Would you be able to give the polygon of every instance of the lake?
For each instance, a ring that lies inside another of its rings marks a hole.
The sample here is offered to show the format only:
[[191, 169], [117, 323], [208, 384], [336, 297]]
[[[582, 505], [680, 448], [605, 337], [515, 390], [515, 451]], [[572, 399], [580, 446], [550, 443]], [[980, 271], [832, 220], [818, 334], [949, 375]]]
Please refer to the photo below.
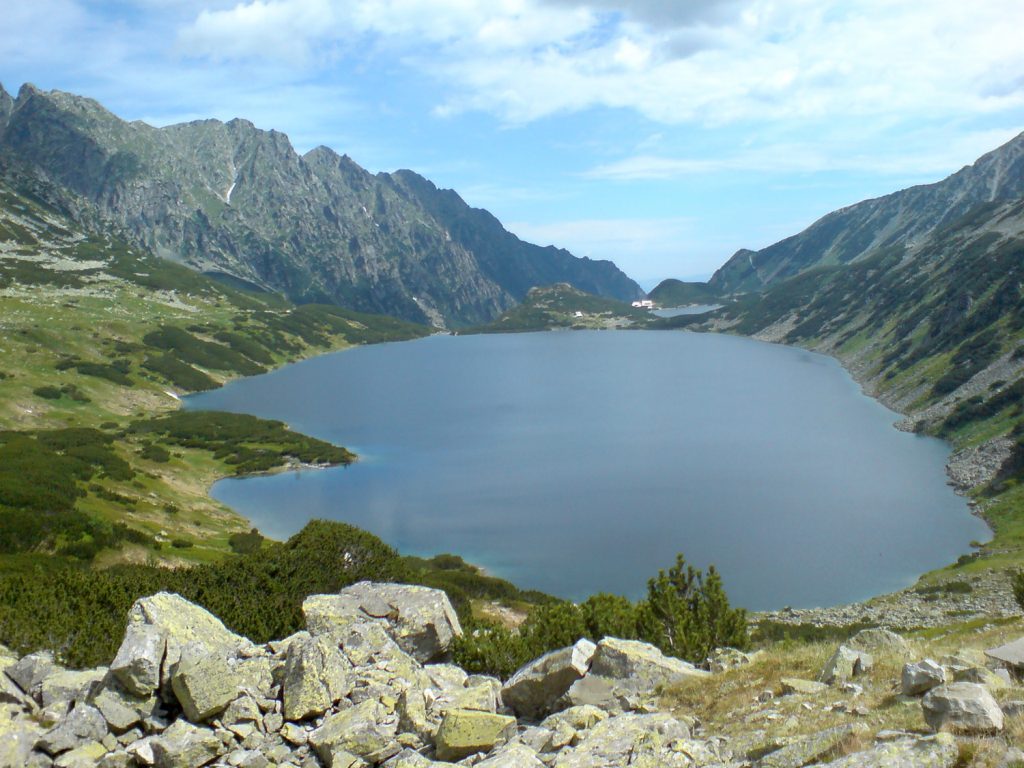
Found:
[[971, 539], [988, 540], [988, 529], [945, 484], [946, 443], [894, 430], [895, 414], [865, 395], [835, 360], [808, 351], [724, 335], [645, 331], [581, 331], [433, 338], [358, 348], [323, 356], [187, 398], [187, 408], [231, 410], [284, 420], [298, 430], [356, 450], [361, 460], [349, 467], [217, 482], [212, 492], [272, 537], [286, 538], [313, 518], [334, 518], [372, 531], [406, 554], [455, 553], [518, 585], [578, 600], [600, 590], [640, 598], [649, 577], [672, 564], [678, 551], [701, 569], [714, 562], [734, 603], [753, 610], [838, 604], [901, 588], [923, 571], [949, 563], [968, 550]]

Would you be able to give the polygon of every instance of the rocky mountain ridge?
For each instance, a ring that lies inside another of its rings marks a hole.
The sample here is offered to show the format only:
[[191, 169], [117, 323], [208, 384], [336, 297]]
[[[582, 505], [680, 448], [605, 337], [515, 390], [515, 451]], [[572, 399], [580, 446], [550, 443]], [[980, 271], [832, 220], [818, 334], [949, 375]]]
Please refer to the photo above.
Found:
[[[1004, 766], [1023, 754], [1010, 745], [1020, 729], [1023, 707], [1016, 681], [1024, 656], [1020, 639], [982, 653], [965, 648], [936, 660], [922, 657], [905, 638], [880, 628], [862, 631], [820, 659], [816, 680], [771, 667], [772, 650], [750, 655], [726, 648], [714, 652], [705, 671], [666, 656], [644, 643], [605, 638], [596, 644], [585, 640], [532, 661], [507, 680], [469, 674], [444, 660], [462, 629], [444, 593], [429, 588], [359, 582], [335, 594], [310, 596], [302, 606], [308, 629], [261, 647], [230, 631], [213, 615], [173, 594], [161, 593], [139, 599], [130, 610], [124, 639], [110, 666], [80, 671], [65, 670], [45, 651], [18, 657], [0, 648], [0, 766], [199, 768], [204, 765], [261, 768], [272, 765], [311, 768], [425, 768], [459, 765], [486, 768], [661, 768], [748, 768], [960, 766], [968, 756], [1002, 757]], [[680, 703], [703, 688], [724, 693], [732, 728], [718, 734], [699, 708]], [[768, 672], [773, 683], [759, 692], [730, 693], [750, 675]], [[877, 696], [899, 690], [896, 710]]]
[[324, 146], [297, 155], [284, 133], [260, 130], [247, 120], [206, 120], [160, 128], [119, 119], [93, 100], [57, 91], [43, 92], [25, 84], [14, 100], [0, 87], [0, 152], [41, 175], [61, 189], [67, 207], [81, 217], [98, 215], [127, 233], [136, 243], [203, 272], [222, 273], [301, 302], [319, 301], [446, 327], [490, 320], [521, 299], [531, 286], [564, 280], [587, 292], [629, 300], [643, 292], [611, 262], [582, 259], [555, 247], [542, 248], [520, 241], [487, 212], [470, 208], [451, 190], [441, 190], [411, 171], [374, 175]]
[[759, 251], [741, 249], [713, 274], [708, 286], [721, 294], [758, 291], [816, 267], [855, 263], [882, 249], [894, 247], [913, 247], [983, 204], [1013, 201], [1024, 196], [1024, 137], [1023, 133], [940, 182], [916, 186], [881, 197], [863, 201], [828, 214], [803, 231]]

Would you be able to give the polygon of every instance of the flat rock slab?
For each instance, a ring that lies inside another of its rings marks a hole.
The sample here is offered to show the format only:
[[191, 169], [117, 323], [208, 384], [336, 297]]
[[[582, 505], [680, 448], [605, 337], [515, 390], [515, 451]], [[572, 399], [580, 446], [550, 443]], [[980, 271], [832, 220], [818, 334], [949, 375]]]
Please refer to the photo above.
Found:
[[436, 755], [441, 760], [452, 761], [461, 759], [478, 752], [486, 752], [515, 733], [516, 721], [515, 717], [468, 710], [452, 710], [447, 713], [442, 721], [436, 737]]
[[959, 755], [955, 740], [951, 735], [942, 733], [930, 737], [903, 739], [881, 743], [868, 750], [854, 753], [825, 764], [830, 768], [951, 768], [958, 764]]
[[985, 655], [991, 658], [1005, 663], [1016, 668], [1024, 668], [1024, 636], [1012, 642], [986, 651]]
[[800, 739], [780, 749], [766, 755], [755, 763], [756, 768], [800, 768], [828, 757], [856, 736], [867, 732], [867, 726], [858, 723], [828, 729]]
[[783, 695], [797, 694], [812, 695], [828, 690], [828, 686], [822, 682], [797, 678], [782, 678], [780, 681], [781, 688]]

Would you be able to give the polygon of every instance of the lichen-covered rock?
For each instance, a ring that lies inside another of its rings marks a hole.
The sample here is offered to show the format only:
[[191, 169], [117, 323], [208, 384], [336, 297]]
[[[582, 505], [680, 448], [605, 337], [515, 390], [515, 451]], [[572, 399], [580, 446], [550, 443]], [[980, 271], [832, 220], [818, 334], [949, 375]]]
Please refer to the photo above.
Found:
[[857, 736], [867, 732], [867, 726], [858, 723], [831, 728], [799, 739], [762, 757], [755, 764], [756, 768], [800, 768], [820, 760], [830, 755]]
[[42, 728], [32, 719], [22, 717], [18, 706], [0, 705], [0, 768], [21, 768], [27, 764], [29, 756], [34, 746], [43, 732]]
[[827, 684], [842, 683], [867, 672], [871, 669], [873, 662], [871, 655], [863, 651], [852, 648], [846, 645], [840, 645], [825, 665], [819, 677], [819, 681]]
[[182, 648], [180, 658], [173, 668], [170, 679], [172, 689], [186, 716], [193, 723], [201, 723], [222, 712], [240, 693], [240, 686], [234, 668], [224, 656], [216, 650], [211, 652], [197, 643], [190, 643]]
[[533, 750], [522, 744], [511, 744], [497, 751], [498, 753], [475, 764], [475, 768], [544, 768], [544, 764]]
[[118, 651], [110, 667], [110, 671], [128, 691], [141, 697], [150, 696], [159, 689], [161, 681], [161, 667], [166, 646], [166, 634], [162, 627], [143, 623], [129, 623]]
[[959, 753], [955, 740], [951, 735], [943, 733], [932, 736], [919, 738], [905, 738], [879, 743], [869, 749], [850, 754], [827, 763], [828, 768], [951, 768], [958, 764]]
[[380, 756], [393, 743], [397, 723], [394, 718], [385, 718], [383, 708], [377, 701], [368, 700], [352, 707], [327, 716], [321, 726], [309, 734], [308, 742], [323, 762], [333, 766], [343, 752], [371, 760]]
[[94, 690], [98, 688], [107, 674], [107, 668], [100, 668], [79, 671], [67, 670], [59, 670], [48, 675], [39, 683], [40, 701], [43, 707], [47, 707], [57, 702], [71, 702], [75, 703], [86, 701]]
[[223, 742], [210, 729], [199, 727], [180, 718], [158, 736], [152, 738], [149, 743], [155, 768], [199, 768], [216, 759], [224, 750]]
[[971, 668], [957, 670], [954, 674], [954, 681], [959, 682], [973, 682], [983, 685], [991, 691], [996, 691], [1005, 689], [1010, 687], [1009, 683], [993, 671], [985, 667], [969, 667]]
[[922, 706], [925, 720], [934, 731], [949, 730], [960, 733], [973, 734], [991, 733], [1002, 730], [1004, 720], [1002, 711], [993, 697], [983, 685], [967, 682], [957, 682], [932, 688], [922, 701]]
[[919, 662], [905, 664], [902, 670], [901, 679], [901, 691], [904, 695], [913, 696], [925, 693], [933, 688], [946, 682], [946, 677], [944, 668], [932, 659], [926, 659]]
[[[670, 765], [668, 757], [672, 751], [672, 744], [690, 739], [690, 731], [684, 723], [666, 714], [634, 714], [630, 713], [609, 718], [590, 728], [577, 746], [561, 750], [550, 764], [557, 768], [594, 768], [598, 766], [636, 765], [636, 758], [643, 754], [645, 762], [653, 768], [659, 764]], [[679, 765], [693, 764], [687, 757], [687, 762]]]
[[109, 750], [103, 744], [95, 741], [88, 742], [61, 755], [54, 762], [54, 768], [95, 768], [98, 762]]
[[127, 691], [114, 679], [108, 678], [102, 689], [93, 695], [89, 702], [101, 713], [112, 731], [118, 734], [123, 733], [155, 714], [159, 708], [159, 699], [154, 695], [145, 698], [132, 695]]
[[360, 582], [344, 589], [336, 595], [317, 595], [307, 598], [302, 605], [308, 631], [313, 635], [335, 634], [357, 623], [381, 623], [387, 627], [389, 633], [403, 650], [422, 663], [444, 658], [454, 638], [462, 634], [458, 618], [446, 594], [440, 590], [418, 586]]
[[[130, 651], [126, 649], [126, 658], [122, 659], [121, 650], [110, 668], [128, 689], [143, 696], [155, 689], [147, 689], [152, 677], [152, 663], [160, 648], [159, 637], [166, 639], [160, 676], [161, 683], [169, 682], [169, 674], [180, 659], [182, 648], [193, 643], [210, 653], [228, 657], [249, 655], [255, 650], [251, 641], [227, 629], [221, 621], [211, 613], [176, 594], [162, 592], [136, 600], [129, 612], [126, 642], [134, 627], [153, 627], [156, 633], [136, 635], [132, 638], [146, 638], [143, 644]], [[133, 675], [119, 671], [126, 665], [118, 661], [126, 662], [129, 669], [145, 670], [145, 677], [133, 681]]]
[[607, 712], [595, 706], [582, 705], [574, 706], [553, 714], [544, 719], [540, 724], [542, 728], [553, 730], [563, 723], [577, 731], [585, 730], [610, 717]]
[[108, 732], [106, 722], [101, 713], [92, 706], [80, 704], [69, 711], [48, 731], [40, 737], [37, 746], [51, 756], [70, 750], [88, 741], [100, 741]]
[[501, 700], [519, 716], [531, 719], [537, 719], [552, 711], [558, 701], [563, 698], [573, 684], [587, 673], [597, 646], [588, 640], [582, 639], [572, 646], [552, 651], [524, 665], [502, 686]]
[[346, 674], [349, 664], [336, 645], [323, 638], [306, 637], [292, 642], [288, 648], [283, 680], [283, 713], [286, 720], [299, 721], [322, 714], [351, 690], [351, 683]]
[[508, 739], [515, 731], [516, 721], [514, 717], [470, 710], [451, 710], [444, 716], [436, 736], [436, 751], [438, 759], [449, 761], [458, 760], [478, 752], [487, 752], [497, 744]]

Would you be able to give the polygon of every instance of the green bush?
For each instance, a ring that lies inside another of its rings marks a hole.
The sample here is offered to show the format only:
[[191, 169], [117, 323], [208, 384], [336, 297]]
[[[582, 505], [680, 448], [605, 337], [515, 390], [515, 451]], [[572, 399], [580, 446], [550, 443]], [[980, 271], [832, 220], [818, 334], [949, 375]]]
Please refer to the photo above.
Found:
[[45, 385], [33, 389], [33, 394], [41, 398], [54, 400], [62, 398], [63, 393], [60, 388], [49, 385]]

